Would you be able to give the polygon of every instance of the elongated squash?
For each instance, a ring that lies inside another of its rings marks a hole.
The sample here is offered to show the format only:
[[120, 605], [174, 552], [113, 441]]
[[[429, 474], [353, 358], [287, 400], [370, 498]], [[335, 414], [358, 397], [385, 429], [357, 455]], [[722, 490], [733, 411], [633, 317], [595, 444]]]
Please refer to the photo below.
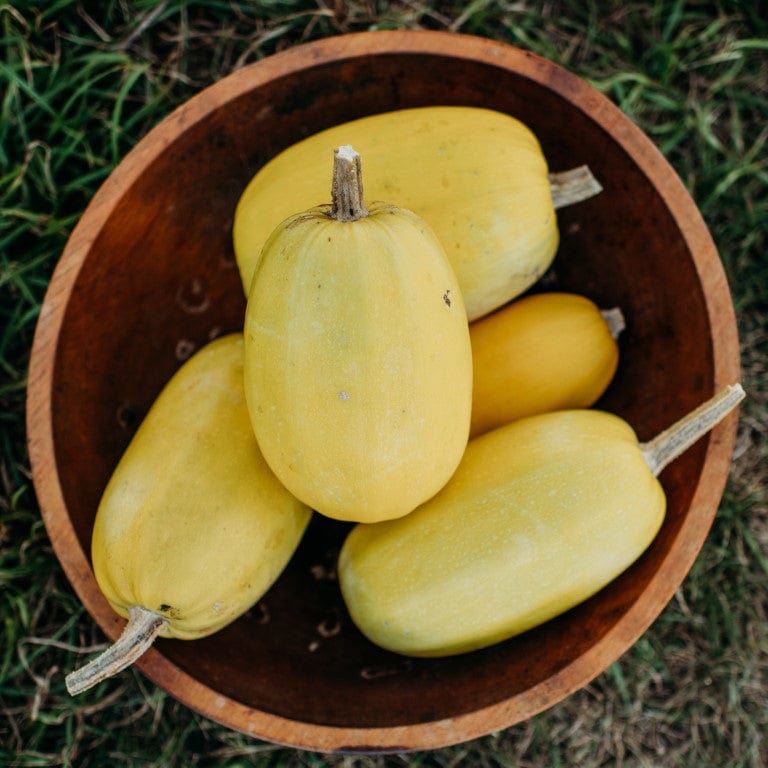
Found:
[[340, 587], [353, 621], [368, 638], [386, 649], [412, 656], [456, 655], [506, 639], [545, 621], [587, 599], [630, 566], [651, 543], [663, 521], [667, 501], [656, 474], [730, 411], [745, 395], [739, 385], [733, 385], [649, 443], [639, 444], [632, 428], [617, 416], [594, 410], [564, 411], [528, 417], [472, 440], [456, 473], [440, 493], [403, 519], [354, 527], [343, 545], [337, 565]]
[[556, 410], [590, 407], [603, 394], [615, 374], [619, 357], [617, 337], [623, 327], [623, 319], [618, 309], [602, 311], [586, 297], [571, 293], [542, 293], [521, 298], [470, 325], [473, 360], [473, 399], [471, 433], [473, 437], [523, 417]]
[[468, 438], [471, 403], [471, 355], [466, 315], [457, 283], [441, 245], [424, 221], [409, 211], [386, 204], [364, 205], [360, 183], [360, 157], [347, 145], [336, 153], [333, 177], [333, 203], [290, 218], [278, 227], [267, 243], [248, 298], [245, 321], [245, 390], [254, 431], [264, 456], [276, 475], [293, 494], [327, 517], [370, 522], [403, 516], [439, 490], [457, 466]]
[[96, 516], [92, 539], [93, 568], [98, 585], [117, 614], [130, 619], [122, 638], [102, 656], [66, 677], [70, 693], [79, 693], [134, 661], [158, 635], [189, 640], [211, 634], [238, 617], [262, 597], [289, 561], [310, 519], [311, 510], [293, 497], [277, 480], [261, 456], [250, 425], [243, 392], [243, 335], [234, 333], [210, 343], [193, 355], [167, 383], [148, 413], [122, 457], [105, 490]]
[[[480, 317], [525, 291], [543, 274], [554, 258], [559, 238], [548, 167], [536, 137], [524, 124], [510, 116], [493, 110], [470, 107], [439, 106], [400, 110], [366, 117], [324, 130], [286, 149], [259, 170], [242, 194], [235, 213], [233, 227], [234, 248], [246, 295], [267, 237], [281, 221], [326, 199], [325, 167], [332, 148], [350, 142], [366, 160], [366, 200], [394, 202], [424, 217], [442, 243], [457, 276], [469, 320]], [[574, 199], [594, 194], [600, 187], [589, 175], [585, 192]]]

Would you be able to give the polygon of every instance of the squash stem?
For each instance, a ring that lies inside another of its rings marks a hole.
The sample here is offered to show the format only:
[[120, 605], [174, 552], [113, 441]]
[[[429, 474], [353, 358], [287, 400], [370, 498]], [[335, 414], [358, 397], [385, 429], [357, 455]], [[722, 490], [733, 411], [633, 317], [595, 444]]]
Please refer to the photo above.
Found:
[[360, 154], [355, 151], [351, 145], [344, 145], [334, 150], [334, 159], [332, 183], [332, 205], [330, 213], [331, 218], [341, 222], [351, 222], [359, 220], [368, 216], [368, 211], [364, 203]]
[[549, 177], [553, 206], [556, 210], [588, 199], [602, 192], [603, 188], [594, 176], [588, 166], [583, 165], [573, 169], [556, 173], [550, 173]]
[[741, 385], [737, 383], [726, 387], [696, 409], [651, 440], [640, 445], [643, 456], [654, 476], [658, 476], [664, 468], [696, 442], [724, 418], [746, 395]]
[[128, 622], [118, 640], [100, 655], [82, 667], [69, 674], [65, 679], [67, 690], [73, 696], [85, 691], [100, 682], [116, 674], [132, 664], [151, 646], [155, 639], [167, 626], [167, 620], [162, 616], [139, 606], [130, 608]]
[[603, 318], [608, 326], [610, 334], [614, 340], [618, 340], [619, 336], [626, 328], [626, 322], [623, 314], [620, 308], [615, 307], [607, 310], [601, 310], [601, 314]]

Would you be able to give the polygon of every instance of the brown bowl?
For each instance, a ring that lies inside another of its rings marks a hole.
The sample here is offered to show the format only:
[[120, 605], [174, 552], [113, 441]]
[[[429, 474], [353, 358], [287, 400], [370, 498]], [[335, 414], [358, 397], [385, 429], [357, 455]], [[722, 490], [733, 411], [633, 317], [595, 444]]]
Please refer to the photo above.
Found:
[[[587, 163], [605, 188], [600, 196], [560, 211], [561, 246], [546, 287], [581, 292], [604, 306], [620, 305], [627, 319], [619, 374], [599, 406], [624, 416], [646, 440], [739, 376], [738, 347], [733, 309], [723, 269], [702, 218], [678, 177], [646, 136], [610, 102], [577, 77], [532, 54], [485, 39], [447, 33], [398, 31], [354, 34], [300, 46], [244, 68], [200, 93], [170, 115], [130, 152], [93, 199], [67, 244], [44, 301], [32, 353], [28, 400], [29, 448], [41, 511], [57, 555], [80, 599], [109, 638], [115, 639], [123, 627], [96, 587], [89, 559], [90, 533], [102, 489], [143, 414], [182, 359], [213, 336], [242, 328], [244, 300], [231, 246], [231, 223], [237, 198], [254, 172], [279, 150], [312, 132], [365, 114], [427, 104], [483, 105], [518, 116], [539, 136], [552, 171]], [[316, 518], [292, 563], [256, 609], [212, 637], [192, 642], [161, 640], [137, 663], [142, 671], [176, 698], [211, 719], [261, 739], [316, 750], [395, 750], [435, 748], [471, 739], [531, 717], [592, 680], [631, 646], [663, 609], [688, 572], [712, 523], [728, 474], [737, 421], [733, 415], [661, 474], [669, 503], [665, 524], [652, 546], [636, 564], [594, 598], [545, 625], [483, 651], [446, 659], [408, 660], [375, 648], [351, 625], [331, 573], [345, 526]]]

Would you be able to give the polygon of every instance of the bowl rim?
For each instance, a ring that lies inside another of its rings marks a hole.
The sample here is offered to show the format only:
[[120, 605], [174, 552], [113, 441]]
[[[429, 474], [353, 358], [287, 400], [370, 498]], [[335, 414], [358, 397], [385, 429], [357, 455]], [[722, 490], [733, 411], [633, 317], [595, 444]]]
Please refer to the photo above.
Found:
[[[649, 138], [616, 105], [582, 79], [555, 63], [507, 43], [455, 32], [420, 30], [384, 30], [350, 33], [301, 44], [236, 70], [183, 103], [151, 129], [125, 156], [95, 194], [72, 233], [55, 268], [41, 308], [31, 351], [27, 395], [27, 439], [33, 480], [43, 520], [62, 568], [85, 607], [110, 639], [115, 640], [124, 626], [98, 590], [87, 553], [81, 547], [69, 518], [55, 462], [51, 399], [56, 351], [67, 303], [101, 222], [108, 218], [121, 199], [121, 190], [131, 185], [183, 129], [198, 123], [230, 101], [270, 81], [313, 67], [358, 58], [395, 54], [447, 56], [505, 69], [548, 89], [582, 111], [620, 145], [661, 196], [689, 248], [702, 287], [711, 328], [715, 388], [739, 381], [739, 361], [735, 314], [723, 266], [705, 222], [678, 175]], [[667, 556], [652, 585], [596, 644], [552, 677], [515, 696], [485, 708], [442, 720], [391, 727], [341, 727], [302, 722], [254, 709], [212, 689], [173, 664], [156, 649], [151, 649], [136, 663], [145, 675], [188, 707], [214, 721], [254, 737], [287, 746], [321, 752], [386, 752], [432, 749], [460, 743], [506, 728], [549, 708], [588, 683], [622, 655], [657, 618], [687, 574], [703, 544], [715, 514], [711, 500], [722, 498], [736, 437], [737, 413], [732, 414], [710, 433], [702, 470], [692, 498], [689, 515], [677, 535], [672, 557]]]

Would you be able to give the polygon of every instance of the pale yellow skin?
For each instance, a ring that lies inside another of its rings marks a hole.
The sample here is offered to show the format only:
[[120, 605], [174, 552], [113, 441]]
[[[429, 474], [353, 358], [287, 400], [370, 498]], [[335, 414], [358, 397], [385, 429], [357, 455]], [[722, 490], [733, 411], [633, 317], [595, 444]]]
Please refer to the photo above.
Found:
[[261, 249], [274, 228], [288, 216], [328, 200], [328, 158], [335, 147], [350, 142], [365, 160], [365, 200], [391, 202], [420, 214], [437, 234], [457, 275], [470, 321], [506, 303], [537, 281], [554, 259], [559, 237], [550, 189], [547, 164], [536, 137], [525, 125], [503, 113], [481, 108], [440, 106], [402, 110], [366, 117], [327, 129], [288, 148], [261, 168], [245, 189], [236, 209], [233, 227], [234, 248], [246, 294], [260, 258]]
[[369, 205], [370, 215], [355, 222], [335, 222], [324, 208], [295, 217], [279, 227], [268, 242], [249, 296], [245, 319], [245, 391], [254, 430], [263, 454], [277, 476], [292, 493], [322, 514], [336, 519], [371, 522], [405, 515], [439, 490], [458, 465], [468, 438], [471, 403], [471, 354], [467, 321], [456, 279], [437, 239], [422, 220], [410, 212], [384, 205]]
[[443, 656], [465, 652], [501, 641], [546, 621], [590, 597], [625, 570], [646, 549], [662, 525], [666, 504], [663, 490], [645, 462], [633, 430], [620, 418], [599, 411], [577, 410], [529, 417], [470, 441], [461, 465], [442, 492], [403, 519], [374, 525], [358, 525], [351, 531], [340, 553], [337, 576], [353, 621], [373, 642], [389, 650], [412, 656]]
[[526, 416], [557, 410], [590, 407], [605, 392], [617, 369], [619, 350], [608, 323], [597, 306], [586, 297], [568, 293], [541, 293], [519, 299], [470, 326], [473, 360], [474, 383], [471, 433], [473, 437]]
[[238, 617], [262, 597], [289, 561], [310, 519], [311, 510], [288, 493], [270, 471], [260, 453], [250, 425], [243, 392], [243, 335], [234, 334], [209, 343], [189, 359], [164, 387], [122, 457], [105, 490], [96, 517], [92, 541], [93, 567], [99, 586], [115, 611], [126, 618], [131, 606], [141, 606], [168, 619], [163, 635], [189, 640], [211, 634]]

